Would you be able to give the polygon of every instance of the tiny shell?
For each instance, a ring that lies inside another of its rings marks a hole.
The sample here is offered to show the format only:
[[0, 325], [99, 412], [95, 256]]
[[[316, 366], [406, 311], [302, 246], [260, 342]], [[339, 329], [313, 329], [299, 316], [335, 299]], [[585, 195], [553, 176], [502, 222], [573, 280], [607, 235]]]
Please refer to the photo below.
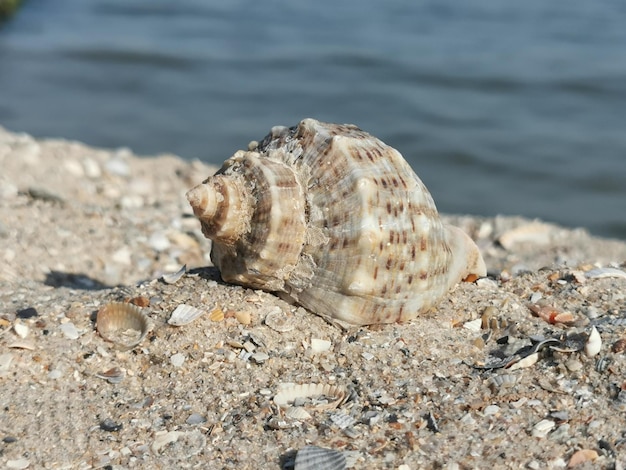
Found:
[[163, 281], [168, 284], [173, 284], [177, 282], [187, 271], [187, 268], [185, 263], [177, 272], [164, 274], [162, 276]]
[[113, 343], [118, 347], [124, 350], [131, 349], [140, 343], [145, 337], [149, 330], [149, 325], [148, 320], [143, 314], [140, 308], [134, 305], [125, 303], [113, 302], [103, 306], [98, 312], [96, 322], [96, 329], [102, 338]]
[[270, 328], [275, 331], [282, 333], [287, 332], [292, 330], [296, 327], [296, 323], [293, 315], [290, 315], [284, 312], [278, 307], [273, 307], [267, 314], [263, 322]]
[[204, 314], [205, 312], [192, 306], [185, 304], [179, 304], [176, 308], [172, 313], [167, 323], [174, 326], [181, 326], [186, 325], [190, 323]]
[[596, 355], [600, 352], [602, 345], [601, 337], [595, 326], [593, 326], [588, 339], [585, 345], [584, 349], [585, 353], [588, 357], [592, 357]]
[[346, 468], [346, 457], [342, 452], [331, 449], [323, 448], [315, 446], [307, 446], [298, 451], [296, 456], [294, 470], [342, 470]]
[[287, 386], [274, 396], [274, 403], [283, 409], [299, 399], [319, 397], [324, 397], [328, 399], [321, 401], [313, 405], [316, 409], [333, 409], [338, 407], [346, 398], [346, 391], [342, 387], [326, 384], [298, 384]]

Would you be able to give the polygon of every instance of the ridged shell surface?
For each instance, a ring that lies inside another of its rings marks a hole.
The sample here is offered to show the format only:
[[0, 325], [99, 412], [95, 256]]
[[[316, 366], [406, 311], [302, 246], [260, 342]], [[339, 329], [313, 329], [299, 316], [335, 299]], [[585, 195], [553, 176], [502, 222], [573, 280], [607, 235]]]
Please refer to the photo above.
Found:
[[485, 276], [485, 265], [475, 244], [459, 228], [442, 225], [430, 193], [398, 151], [355, 126], [324, 123], [306, 118], [295, 128], [275, 127], [260, 143], [251, 145], [248, 151], [239, 151], [227, 161], [219, 172], [188, 192], [187, 197], [200, 221], [205, 235], [213, 240], [211, 257], [225, 281], [282, 293], [311, 311], [327, 318], [354, 324], [385, 323], [408, 320], [431, 308], [457, 283], [469, 274]]

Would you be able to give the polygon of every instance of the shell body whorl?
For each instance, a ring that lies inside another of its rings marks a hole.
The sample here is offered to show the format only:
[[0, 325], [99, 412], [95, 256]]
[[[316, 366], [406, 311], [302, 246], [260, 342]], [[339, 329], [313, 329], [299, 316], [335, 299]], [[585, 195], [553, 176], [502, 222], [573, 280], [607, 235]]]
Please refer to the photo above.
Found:
[[[443, 225], [429, 192], [399, 152], [354, 126], [323, 123], [306, 118], [296, 128], [274, 127], [268, 136], [250, 150], [237, 152], [218, 173], [188, 193], [188, 198], [201, 222], [204, 234], [213, 240], [212, 259], [225, 281], [283, 293], [311, 311], [327, 318], [354, 324], [386, 323], [411, 319], [434, 306], [454, 285], [469, 274], [485, 275], [485, 267], [477, 247], [461, 230]], [[222, 179], [231, 179], [234, 189], [223, 196], [221, 210], [207, 209], [207, 202], [221, 197], [211, 195]]]

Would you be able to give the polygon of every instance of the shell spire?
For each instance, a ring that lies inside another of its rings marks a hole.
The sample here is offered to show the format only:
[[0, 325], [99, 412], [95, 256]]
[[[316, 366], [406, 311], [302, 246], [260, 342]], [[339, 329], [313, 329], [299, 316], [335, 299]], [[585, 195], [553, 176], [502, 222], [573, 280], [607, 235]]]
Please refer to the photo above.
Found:
[[456, 283], [470, 274], [485, 276], [485, 264], [475, 243], [460, 229], [442, 224], [430, 193], [398, 151], [353, 125], [325, 123], [306, 118], [293, 128], [274, 126], [268, 136], [245, 151], [239, 151], [226, 161], [219, 172], [188, 192], [187, 197], [201, 223], [204, 235], [213, 240], [211, 258], [225, 281], [279, 293], [317, 314], [337, 323], [366, 324], [406, 321], [434, 307]]
[[249, 221], [252, 210], [251, 197], [241, 178], [216, 175], [188, 191], [186, 196], [196, 216], [201, 221], [203, 234], [208, 238], [231, 246], [249, 227]]

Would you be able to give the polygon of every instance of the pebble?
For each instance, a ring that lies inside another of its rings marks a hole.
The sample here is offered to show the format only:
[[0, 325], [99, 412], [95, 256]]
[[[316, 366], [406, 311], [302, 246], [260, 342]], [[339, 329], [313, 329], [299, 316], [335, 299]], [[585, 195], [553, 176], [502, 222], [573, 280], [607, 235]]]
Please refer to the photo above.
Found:
[[176, 367], [181, 367], [186, 359], [185, 355], [181, 353], [178, 353], [171, 356], [170, 359], [171, 364]]
[[156, 433], [156, 437], [151, 447], [154, 453], [159, 453], [161, 449], [169, 444], [177, 441], [180, 435], [184, 434], [179, 431], [161, 431]]
[[57, 369], [54, 369], [50, 371], [47, 376], [49, 379], [54, 380], [61, 378], [63, 376], [63, 372], [61, 370]]
[[68, 323], [63, 323], [60, 327], [61, 330], [63, 334], [64, 334], [66, 338], [73, 340], [77, 339], [80, 335], [80, 333], [72, 322], [66, 322]]
[[160, 232], [155, 232], [149, 237], [148, 241], [148, 245], [154, 250], [159, 252], [167, 250], [171, 245], [170, 241], [164, 233]]
[[105, 431], [110, 432], [114, 432], [118, 431], [122, 429], [123, 425], [115, 422], [111, 419], [109, 418], [104, 419], [100, 424], [100, 428]]
[[263, 352], [256, 352], [250, 356], [250, 360], [258, 364], [261, 364], [268, 360], [270, 356], [267, 354]]
[[500, 410], [500, 407], [496, 405], [488, 405], [483, 411], [483, 415], [485, 416], [489, 416], [497, 414]]
[[107, 161], [105, 165], [105, 168], [107, 172], [113, 175], [124, 177], [130, 176], [130, 168], [127, 162], [118, 157], [114, 157]]
[[97, 179], [101, 177], [102, 172], [100, 167], [98, 163], [94, 159], [87, 157], [82, 162], [84, 172], [87, 177], [91, 179]]
[[17, 318], [24, 319], [34, 318], [38, 316], [38, 313], [36, 309], [31, 307], [29, 307], [24, 309], [18, 310], [16, 314]]
[[583, 364], [578, 360], [574, 358], [570, 358], [570, 359], [566, 361], [565, 365], [569, 371], [574, 372], [582, 369], [583, 368]]
[[129, 247], [125, 246], [114, 252], [111, 256], [111, 260], [119, 264], [123, 264], [124, 265], [129, 266], [131, 262], [131, 252]]
[[187, 418], [186, 423], [191, 425], [195, 425], [204, 423], [208, 420], [205, 417], [197, 413], [193, 413]]

